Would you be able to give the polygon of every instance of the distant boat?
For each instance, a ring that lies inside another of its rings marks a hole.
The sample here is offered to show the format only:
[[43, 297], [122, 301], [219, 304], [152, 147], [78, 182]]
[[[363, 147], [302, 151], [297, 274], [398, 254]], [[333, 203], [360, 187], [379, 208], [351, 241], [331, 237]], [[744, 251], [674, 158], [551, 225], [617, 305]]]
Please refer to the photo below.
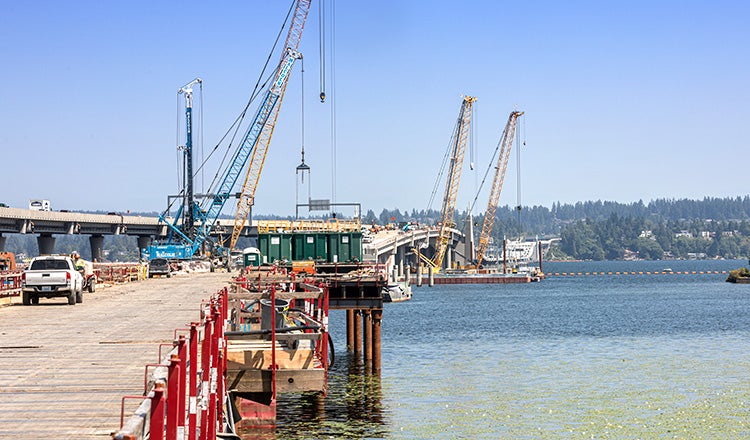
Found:
[[383, 287], [382, 292], [383, 302], [398, 302], [405, 301], [411, 299], [412, 292], [411, 291], [411, 287], [405, 282], [390, 282], [387, 286]]
[[[525, 239], [520, 238], [513, 240], [509, 239], [505, 241], [505, 248], [506, 264], [514, 266], [525, 266], [539, 261], [539, 240], [526, 241]], [[499, 265], [503, 263], [503, 249], [491, 244], [488, 246], [483, 258], [483, 265], [488, 266]]]

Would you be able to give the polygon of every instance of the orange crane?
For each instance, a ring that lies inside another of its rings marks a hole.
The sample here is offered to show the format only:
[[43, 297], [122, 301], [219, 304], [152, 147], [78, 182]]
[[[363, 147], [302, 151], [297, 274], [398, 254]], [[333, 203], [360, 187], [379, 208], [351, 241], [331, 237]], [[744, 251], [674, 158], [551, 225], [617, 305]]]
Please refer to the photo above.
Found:
[[510, 154], [511, 148], [516, 133], [517, 119], [525, 112], [513, 111], [510, 115], [500, 141], [497, 147], [500, 151], [495, 169], [495, 174], [482, 227], [477, 250], [476, 267], [480, 267], [487, 249], [495, 218], [498, 203]]
[[465, 148], [470, 134], [473, 111], [473, 104], [477, 97], [465, 96], [463, 100], [454, 132], [451, 139], [452, 150], [450, 159], [444, 195], [441, 210], [440, 232], [437, 243], [436, 255], [431, 259], [425, 256], [417, 249], [415, 251], [421, 260], [438, 272], [441, 268], [451, 236], [452, 230], [455, 226], [454, 221], [455, 206], [464, 158]]
[[281, 60], [273, 84], [273, 90], [277, 93], [278, 97], [259, 134], [249, 162], [244, 182], [239, 197], [234, 225], [232, 232], [229, 249], [233, 249], [246, 222], [251, 208], [254, 202], [254, 197], [265, 160], [280, 108], [288, 82], [291, 65], [290, 59], [298, 59], [302, 57], [297, 51], [306, 20], [310, 7], [311, 0], [297, 0], [291, 23], [288, 32]]

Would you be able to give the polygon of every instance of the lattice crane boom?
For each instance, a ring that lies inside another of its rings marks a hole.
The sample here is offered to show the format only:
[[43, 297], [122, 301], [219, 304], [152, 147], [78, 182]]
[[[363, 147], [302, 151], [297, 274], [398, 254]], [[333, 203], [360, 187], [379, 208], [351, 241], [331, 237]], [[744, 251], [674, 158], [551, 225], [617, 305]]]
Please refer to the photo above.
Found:
[[436, 255], [429, 263], [432, 267], [439, 270], [442, 265], [451, 236], [451, 230], [454, 226], [455, 205], [463, 166], [465, 149], [471, 130], [471, 126], [473, 111], [473, 104], [477, 98], [467, 95], [463, 100], [456, 126], [450, 142], [453, 146], [447, 176], [446, 185], [441, 210], [441, 219], [440, 234], [438, 238]]
[[476, 266], [480, 267], [487, 249], [494, 222], [500, 194], [501, 192], [512, 145], [516, 133], [517, 119], [525, 112], [513, 111], [510, 115], [498, 146], [500, 150], [497, 163], [495, 168], [496, 170], [490, 194], [477, 249], [477, 261]]
[[290, 70], [295, 60], [301, 59], [302, 55], [297, 51], [310, 7], [311, 0], [298, 0], [296, 6], [285, 44], [285, 50], [271, 88], [267, 94], [273, 95], [274, 104], [270, 109], [269, 113], [258, 133], [242, 187], [239, 196], [236, 215], [230, 243], [230, 249], [234, 248], [241, 232], [245, 225], [251, 208], [254, 202], [255, 194], [281, 106], [288, 82]]

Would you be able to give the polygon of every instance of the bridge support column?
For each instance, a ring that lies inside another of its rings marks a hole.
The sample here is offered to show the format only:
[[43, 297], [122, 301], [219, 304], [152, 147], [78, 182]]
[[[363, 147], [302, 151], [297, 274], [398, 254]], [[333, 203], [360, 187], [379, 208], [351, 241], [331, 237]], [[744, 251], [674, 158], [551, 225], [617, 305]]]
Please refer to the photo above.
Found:
[[451, 269], [453, 268], [453, 260], [452, 249], [449, 247], [447, 248], [445, 257], [446, 261], [446, 268]]
[[103, 239], [104, 237], [101, 235], [91, 235], [89, 239], [90, 244], [92, 261], [97, 262], [101, 262], [103, 258], [102, 259]]
[[416, 269], [416, 282], [418, 287], [421, 287], [422, 285], [422, 265], [418, 262]]
[[138, 236], [137, 239], [138, 246], [139, 252], [139, 262], [141, 259], [143, 254], [151, 243], [153, 241], [152, 240], [151, 236]]
[[38, 246], [40, 255], [48, 255], [54, 253], [55, 238], [50, 234], [40, 234], [37, 238]]
[[5, 250], [5, 246], [7, 237], [5, 237], [0, 234], [0, 252]]
[[406, 256], [405, 248], [406, 247], [402, 246], [398, 248], [398, 277], [400, 277], [404, 275], [404, 267]]

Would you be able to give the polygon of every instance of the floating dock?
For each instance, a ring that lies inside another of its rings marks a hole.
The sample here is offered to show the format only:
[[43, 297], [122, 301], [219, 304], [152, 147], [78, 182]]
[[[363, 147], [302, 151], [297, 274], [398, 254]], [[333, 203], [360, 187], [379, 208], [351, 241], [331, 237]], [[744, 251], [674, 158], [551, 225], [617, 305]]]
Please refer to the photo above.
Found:
[[[439, 274], [433, 275], [433, 283], [438, 285], [445, 284], [510, 284], [529, 283], [539, 281], [544, 277], [540, 275], [522, 274], [511, 274], [493, 273], [491, 274]], [[429, 276], [422, 276], [421, 284], [429, 284]], [[412, 276], [412, 283], [418, 283], [417, 276]]]

